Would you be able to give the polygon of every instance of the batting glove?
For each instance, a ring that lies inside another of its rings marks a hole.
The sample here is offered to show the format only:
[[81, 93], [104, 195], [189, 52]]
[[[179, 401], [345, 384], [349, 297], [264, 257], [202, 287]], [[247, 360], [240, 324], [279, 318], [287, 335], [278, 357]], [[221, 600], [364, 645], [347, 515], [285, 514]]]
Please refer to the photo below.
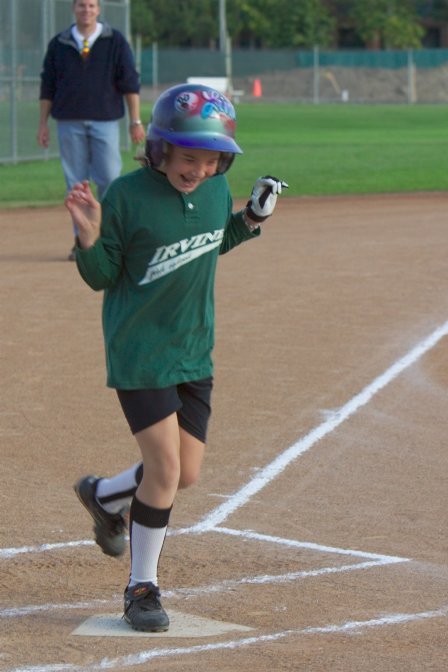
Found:
[[288, 188], [288, 184], [282, 180], [268, 175], [257, 179], [251, 193], [251, 197], [247, 204], [246, 209], [248, 217], [256, 222], [263, 222], [273, 213], [277, 199], [277, 195], [281, 194], [283, 188]]

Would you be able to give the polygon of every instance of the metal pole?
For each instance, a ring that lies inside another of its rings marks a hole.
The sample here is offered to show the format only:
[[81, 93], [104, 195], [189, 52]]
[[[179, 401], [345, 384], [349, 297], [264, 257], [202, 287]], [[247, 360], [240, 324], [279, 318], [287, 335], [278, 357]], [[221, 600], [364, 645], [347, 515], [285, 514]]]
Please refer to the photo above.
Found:
[[10, 0], [11, 30], [11, 43], [12, 47], [11, 66], [10, 106], [11, 145], [11, 155], [13, 164], [18, 163], [18, 137], [17, 114], [17, 102], [16, 98], [17, 94], [17, 6], [15, 0]]
[[50, 38], [49, 31], [50, 15], [49, 0], [42, 0], [41, 26], [41, 44], [42, 54], [45, 54], [48, 43]]
[[[130, 0], [124, 0], [124, 17], [125, 31], [125, 35], [130, 45], [131, 43], [131, 31], [130, 8]], [[125, 117], [126, 121], [126, 128], [123, 128], [124, 144], [125, 151], [130, 149], [131, 143], [129, 135], [127, 131], [129, 117], [129, 113], [126, 108], [126, 113]]]
[[225, 63], [225, 72], [228, 84], [228, 93], [231, 97], [233, 92], [232, 77], [232, 61], [231, 44], [231, 40], [228, 35], [226, 40]]
[[[53, 34], [52, 30], [54, 27], [54, 3], [50, 0], [42, 0], [43, 8], [41, 22], [41, 45], [42, 57], [46, 52], [48, 44]], [[47, 161], [49, 158], [49, 148], [45, 149], [42, 149], [42, 158]], [[40, 81], [39, 83], [39, 90], [40, 88]]]
[[408, 103], [413, 105], [416, 101], [416, 80], [415, 65], [413, 59], [413, 53], [410, 48], [408, 51]]
[[226, 4], [225, 0], [219, 0], [219, 48], [222, 53], [226, 52], [227, 33], [226, 20]]
[[313, 50], [313, 100], [314, 104], [319, 104], [319, 47], [315, 46]]
[[152, 83], [153, 87], [154, 97], [157, 97], [158, 81], [158, 45], [155, 41], [152, 46]]
[[142, 71], [142, 37], [141, 33], [136, 34], [135, 43], [135, 55], [136, 67], [139, 74], [141, 77]]
[[56, 14], [54, 0], [49, 0], [49, 7], [47, 7], [48, 17], [48, 32], [46, 38], [46, 43], [55, 35], [56, 31], [56, 25], [55, 16]]
[[131, 42], [131, 30], [130, 9], [130, 0], [125, 0], [125, 24], [126, 28], [125, 30], [125, 34], [129, 42]]

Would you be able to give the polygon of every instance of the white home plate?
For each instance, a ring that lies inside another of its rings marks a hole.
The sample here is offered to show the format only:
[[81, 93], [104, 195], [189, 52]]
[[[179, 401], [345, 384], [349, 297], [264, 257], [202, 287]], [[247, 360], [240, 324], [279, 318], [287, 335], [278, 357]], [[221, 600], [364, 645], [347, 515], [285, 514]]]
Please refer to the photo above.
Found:
[[208, 619], [170, 610], [169, 614], [170, 620], [170, 627], [167, 632], [149, 633], [135, 631], [123, 619], [121, 614], [102, 614], [90, 617], [73, 631], [72, 635], [105, 637], [103, 636], [154, 637], [166, 637], [189, 638], [207, 637], [219, 635], [234, 631], [250, 631], [252, 628], [236, 624]]

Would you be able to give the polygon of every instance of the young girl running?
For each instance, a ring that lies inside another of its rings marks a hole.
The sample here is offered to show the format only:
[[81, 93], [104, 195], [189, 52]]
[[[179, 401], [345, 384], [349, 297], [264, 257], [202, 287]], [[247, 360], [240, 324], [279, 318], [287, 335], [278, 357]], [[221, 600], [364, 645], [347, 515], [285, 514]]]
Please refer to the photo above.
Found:
[[287, 184], [271, 176], [257, 179], [247, 206], [241, 211], [232, 213], [232, 200], [225, 175], [236, 154], [243, 153], [235, 140], [235, 111], [228, 98], [206, 86], [183, 84], [166, 90], [156, 102], [147, 132], [145, 166], [112, 182], [101, 204], [93, 196], [88, 183], [76, 184], [64, 201], [78, 228], [76, 259], [81, 278], [94, 290], [104, 290], [103, 321], [107, 368], [107, 385], [116, 389], [122, 409], [142, 454], [142, 462], [111, 478], [83, 477], [74, 485], [78, 497], [93, 518], [96, 541], [107, 555], [118, 556], [125, 551], [126, 515], [130, 505], [129, 521], [131, 560], [130, 575], [124, 596], [124, 618], [136, 631], [163, 631], [169, 628], [169, 618], [161, 604], [158, 583], [158, 565], [176, 492], [193, 484], [198, 479], [205, 447], [213, 381], [212, 353], [214, 342], [214, 282], [218, 256], [260, 234], [260, 223], [272, 214], [278, 195]]

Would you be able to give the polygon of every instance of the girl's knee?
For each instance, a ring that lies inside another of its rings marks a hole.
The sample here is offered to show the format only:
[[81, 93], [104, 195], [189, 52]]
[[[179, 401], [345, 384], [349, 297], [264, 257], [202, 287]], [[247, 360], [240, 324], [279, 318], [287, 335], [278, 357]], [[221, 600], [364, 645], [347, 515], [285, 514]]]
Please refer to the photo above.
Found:
[[185, 489], [192, 486], [198, 481], [199, 477], [199, 470], [187, 470], [183, 469], [180, 474], [178, 489]]
[[159, 484], [163, 487], [167, 489], [171, 489], [177, 487], [179, 482], [180, 476], [180, 467], [179, 462], [167, 460], [164, 464], [160, 466], [158, 477]]
[[167, 454], [162, 459], [147, 461], [144, 465], [141, 486], [145, 491], [149, 492], [153, 490], [155, 486], [162, 491], [175, 491], [178, 486], [180, 475], [180, 464], [178, 459], [174, 456]]

